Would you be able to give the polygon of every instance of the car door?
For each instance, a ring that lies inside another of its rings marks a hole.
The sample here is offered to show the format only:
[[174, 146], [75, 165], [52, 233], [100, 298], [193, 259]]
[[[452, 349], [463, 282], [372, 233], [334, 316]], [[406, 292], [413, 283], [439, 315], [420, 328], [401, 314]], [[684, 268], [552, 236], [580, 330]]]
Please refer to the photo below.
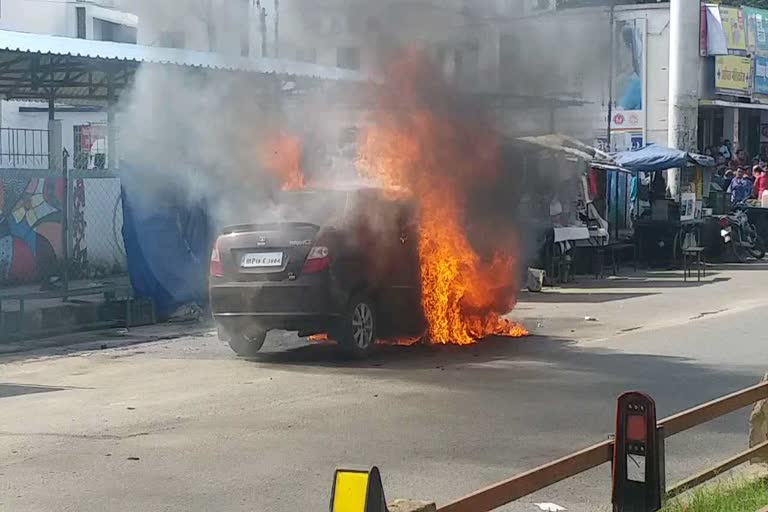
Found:
[[424, 325], [421, 303], [421, 287], [418, 245], [418, 226], [416, 222], [416, 209], [411, 203], [404, 201], [398, 201], [395, 206], [397, 210], [397, 233], [398, 239], [395, 245], [396, 249], [394, 254], [391, 274], [393, 278], [393, 296], [397, 299], [394, 309], [397, 320], [394, 325], [394, 336], [405, 336], [421, 334]]

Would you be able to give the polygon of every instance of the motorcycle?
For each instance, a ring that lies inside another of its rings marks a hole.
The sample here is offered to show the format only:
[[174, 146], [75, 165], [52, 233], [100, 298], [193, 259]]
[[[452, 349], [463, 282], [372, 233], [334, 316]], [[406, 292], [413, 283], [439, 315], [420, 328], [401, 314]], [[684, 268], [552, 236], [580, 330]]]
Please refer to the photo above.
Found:
[[734, 210], [729, 214], [721, 217], [719, 221], [721, 229], [720, 233], [726, 246], [729, 247], [736, 260], [743, 263], [747, 261], [749, 257], [760, 260], [764, 258], [766, 254], [764, 241], [760, 238], [754, 225], [750, 223], [743, 204], [735, 205]]

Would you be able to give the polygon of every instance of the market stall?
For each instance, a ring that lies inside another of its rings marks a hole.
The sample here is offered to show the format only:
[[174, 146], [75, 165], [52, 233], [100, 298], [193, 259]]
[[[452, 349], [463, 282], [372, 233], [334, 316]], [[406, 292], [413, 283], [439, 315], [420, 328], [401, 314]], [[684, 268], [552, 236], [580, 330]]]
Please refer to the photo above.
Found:
[[535, 175], [550, 177], [544, 183], [532, 188], [537, 202], [544, 206], [538, 210], [545, 212], [538, 216], [544, 219], [538, 231], [546, 235], [542, 237], [539, 261], [553, 282], [569, 281], [578, 253], [588, 255], [592, 268], [597, 275], [602, 275], [603, 261], [607, 253], [612, 255], [618, 241], [618, 229], [607, 220], [607, 214], [612, 205], [606, 188], [609, 181], [616, 180], [608, 176], [629, 176], [629, 171], [623, 168], [610, 156], [573, 138], [557, 134], [543, 136], [521, 138], [516, 141], [526, 146], [526, 167], [537, 167]]
[[[715, 161], [710, 157], [656, 145], [649, 145], [639, 150], [617, 153], [613, 155], [617, 163], [634, 173], [630, 192], [635, 245], [638, 258], [651, 265], [674, 264], [681, 261], [684, 249], [701, 245], [703, 225], [711, 215], [711, 210], [705, 207], [710, 194], [710, 185]], [[681, 169], [681, 183], [676, 197], [669, 197], [666, 174], [669, 169]]]

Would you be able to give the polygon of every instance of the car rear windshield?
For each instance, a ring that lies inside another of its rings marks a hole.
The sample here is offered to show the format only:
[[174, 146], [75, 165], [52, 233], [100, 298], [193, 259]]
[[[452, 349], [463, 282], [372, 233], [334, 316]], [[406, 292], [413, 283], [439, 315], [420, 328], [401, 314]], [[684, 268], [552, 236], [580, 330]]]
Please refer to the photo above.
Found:
[[265, 223], [298, 222], [325, 225], [342, 216], [347, 206], [348, 198], [348, 192], [342, 191], [293, 191], [280, 193], [274, 202], [265, 206], [265, 210], [259, 217], [258, 222]]

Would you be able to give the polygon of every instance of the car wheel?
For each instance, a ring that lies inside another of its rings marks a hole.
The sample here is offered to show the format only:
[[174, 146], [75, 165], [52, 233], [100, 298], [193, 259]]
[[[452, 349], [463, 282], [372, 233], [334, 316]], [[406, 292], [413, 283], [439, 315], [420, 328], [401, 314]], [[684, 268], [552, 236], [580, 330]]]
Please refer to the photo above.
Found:
[[365, 358], [372, 352], [377, 338], [377, 321], [376, 312], [373, 302], [363, 295], [352, 298], [337, 330], [338, 336], [337, 341], [346, 354], [358, 358]]
[[232, 350], [238, 355], [242, 357], [254, 357], [262, 347], [265, 341], [267, 332], [262, 329], [252, 329], [244, 331], [228, 333], [230, 334], [229, 344]]

